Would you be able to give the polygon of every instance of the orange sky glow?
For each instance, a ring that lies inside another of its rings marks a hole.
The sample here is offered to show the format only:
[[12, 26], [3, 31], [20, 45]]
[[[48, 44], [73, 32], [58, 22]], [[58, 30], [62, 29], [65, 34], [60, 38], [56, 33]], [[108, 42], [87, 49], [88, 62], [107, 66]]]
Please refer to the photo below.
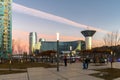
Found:
[[[14, 40], [15, 50], [14, 52], [17, 53], [18, 49], [17, 51], [17, 45], [20, 45], [23, 49], [25, 52], [29, 52], [29, 32], [27, 32], [19, 30], [13, 30], [12, 40], [13, 39]], [[84, 37], [81, 38], [81, 37], [68, 36], [60, 35], [60, 41], [71, 41], [80, 40], [84, 40]], [[55, 41], [56, 39], [56, 35], [41, 34], [40, 34], [37, 34], [38, 38], [39, 40], [39, 38], [43, 38], [47, 40], [48, 41]], [[103, 41], [101, 40], [93, 40], [93, 44], [92, 47], [98, 47], [103, 45]]]

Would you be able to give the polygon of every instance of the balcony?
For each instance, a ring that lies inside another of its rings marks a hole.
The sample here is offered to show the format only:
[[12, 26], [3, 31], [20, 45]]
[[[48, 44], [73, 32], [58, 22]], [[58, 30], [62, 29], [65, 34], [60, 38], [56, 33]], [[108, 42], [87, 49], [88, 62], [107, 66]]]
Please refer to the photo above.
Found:
[[8, 16], [8, 13], [5, 13], [4, 16]]

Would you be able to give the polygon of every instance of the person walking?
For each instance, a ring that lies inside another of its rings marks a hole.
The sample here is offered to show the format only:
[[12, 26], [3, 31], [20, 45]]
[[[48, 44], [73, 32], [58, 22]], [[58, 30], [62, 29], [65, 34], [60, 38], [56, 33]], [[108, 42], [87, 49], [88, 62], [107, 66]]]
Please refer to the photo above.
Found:
[[87, 57], [85, 60], [85, 69], [88, 69], [89, 61], [89, 59]]
[[66, 68], [67, 65], [67, 56], [64, 56], [64, 64]]
[[83, 65], [83, 69], [86, 69], [86, 65], [85, 61], [86, 59], [84, 57], [82, 61]]
[[87, 58], [83, 58], [83, 62], [82, 60], [83, 64], [83, 69], [88, 69], [89, 59]]

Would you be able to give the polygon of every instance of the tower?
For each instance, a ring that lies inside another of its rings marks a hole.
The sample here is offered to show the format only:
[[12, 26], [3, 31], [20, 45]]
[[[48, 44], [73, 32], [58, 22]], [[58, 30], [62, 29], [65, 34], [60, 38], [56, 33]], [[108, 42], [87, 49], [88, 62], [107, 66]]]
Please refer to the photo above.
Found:
[[37, 33], [35, 32], [31, 32], [29, 35], [29, 53], [32, 54], [35, 52], [35, 47], [37, 43]]
[[85, 31], [81, 31], [81, 32], [85, 38], [86, 50], [91, 50], [92, 46], [92, 37], [95, 33], [97, 31], [93, 30], [83, 30]]
[[12, 0], [0, 0], [0, 57], [5, 58], [7, 58], [8, 55], [9, 57], [12, 53], [12, 17], [11, 12], [12, 14], [11, 6]]

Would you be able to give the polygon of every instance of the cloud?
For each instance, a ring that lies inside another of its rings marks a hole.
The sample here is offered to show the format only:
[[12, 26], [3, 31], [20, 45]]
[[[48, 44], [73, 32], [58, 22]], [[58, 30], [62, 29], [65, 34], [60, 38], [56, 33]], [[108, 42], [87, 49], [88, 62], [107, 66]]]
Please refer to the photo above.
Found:
[[106, 33], [111, 33], [111, 32], [97, 28], [93, 27], [78, 23], [68, 19], [58, 16], [45, 12], [31, 8], [29, 8], [25, 6], [18, 4], [14, 3], [12, 4], [13, 10], [13, 11], [25, 14], [33, 16], [40, 18], [41, 18], [53, 21], [57, 22], [62, 23], [76, 27], [87, 29], [89, 28], [91, 30], [95, 30], [99, 32]]
[[[28, 15], [40, 18], [49, 20], [65, 24], [80, 28], [89, 29], [95, 30], [99, 32], [106, 33], [111, 33], [111, 32], [97, 28], [93, 27], [78, 23], [74, 21], [58, 16], [48, 13], [38, 10], [30, 8], [24, 6], [19, 4], [13, 3], [12, 5], [13, 11]], [[26, 44], [27, 48], [27, 52], [28, 51], [29, 41], [29, 32], [24, 31], [20, 30], [13, 30], [13, 39], [19, 39], [23, 40], [21, 42], [25, 44]], [[66, 41], [79, 40], [83, 40], [83, 38], [71, 36], [65, 36], [61, 35], [60, 38], [61, 42], [62, 40]], [[56, 40], [56, 35], [42, 34], [38, 34], [39, 38], [42, 37], [40, 38], [45, 38], [46, 40], [46, 38], [52, 41], [52, 40]], [[103, 43], [103, 42], [98, 40], [94, 40], [94, 44], [93, 45], [94, 47], [100, 45], [100, 47]]]
[[[28, 45], [29, 41], [28, 43], [29, 40], [29, 32], [28, 32], [21, 30], [15, 30], [15, 29], [12, 31], [13, 39], [17, 39], [25, 41]], [[52, 41], [56, 40], [56, 33], [55, 35], [45, 34], [37, 33], [38, 38], [42, 38], [47, 39], [50, 41]], [[83, 38], [71, 36], [65, 36], [61, 34], [60, 37], [60, 41], [64, 41], [62, 40], [67, 41], [79, 40], [83, 40]]]
[[[13, 36], [13, 40], [14, 38], [17, 42], [18, 41], [20, 40], [22, 45], [23, 42], [25, 46], [26, 44], [27, 50], [28, 52], [29, 44], [29, 32], [24, 31], [20, 30], [13, 30], [13, 34], [12, 32]], [[71, 41], [80, 40], [84, 40], [84, 38], [77, 37], [73, 36], [65, 36], [61, 34], [60, 37], [60, 41]], [[37, 34], [38, 38], [42, 38], [47, 39], [50, 41], [55, 41], [56, 39], [56, 35], [45, 34], [41, 34], [39, 33]], [[104, 40], [93, 40], [93, 47], [95, 47], [102, 46], [104, 42], [102, 41]]]
[[97, 47], [104, 46], [104, 41], [101, 39], [97, 40], [92, 40], [92, 47]]
[[[29, 32], [28, 32], [21, 30], [17, 30], [13, 29], [12, 34], [12, 39], [16, 41], [16, 43], [17, 43], [22, 44], [20, 45], [24, 47], [25, 45], [26, 47], [25, 51], [29, 52]], [[83, 38], [78, 37], [68, 36], [60, 35], [60, 41], [64, 41], [62, 40], [66, 41], [70, 41], [79, 40], [83, 40]], [[55, 41], [56, 39], [56, 35], [42, 34], [39, 33], [37, 34], [38, 38], [42, 38], [47, 39], [50, 41]], [[16, 51], [18, 50], [16, 49], [15, 49]], [[17, 45], [18, 44], [16, 44], [16, 45]]]
[[[83, 40], [83, 38], [71, 36], [68, 36], [60, 35], [60, 41], [70, 41], [79, 40]], [[56, 40], [56, 35], [43, 34], [38, 34], [38, 36], [43, 38], [46, 39], [46, 38], [50, 40], [48, 41], [52, 40], [50, 41]]]

